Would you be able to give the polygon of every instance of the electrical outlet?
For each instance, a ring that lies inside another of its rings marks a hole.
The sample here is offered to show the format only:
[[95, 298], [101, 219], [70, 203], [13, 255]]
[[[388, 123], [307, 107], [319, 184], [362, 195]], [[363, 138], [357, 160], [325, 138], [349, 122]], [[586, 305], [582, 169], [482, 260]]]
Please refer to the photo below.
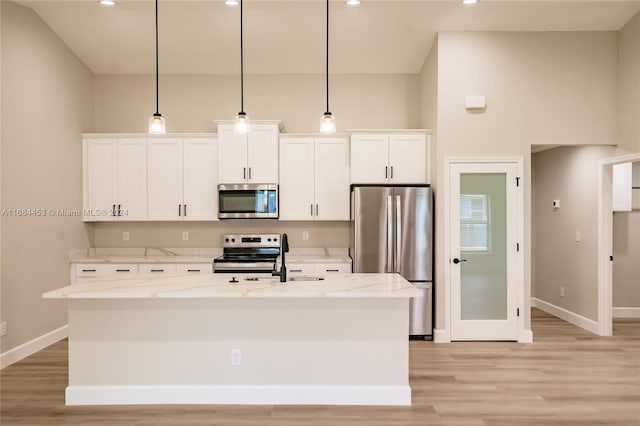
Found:
[[303, 231], [302, 233], [302, 237], [305, 241], [309, 240], [309, 231]]
[[129, 232], [125, 231], [122, 236], [123, 241], [129, 241]]
[[7, 321], [0, 323], [0, 337], [6, 336], [7, 334]]
[[564, 287], [560, 287], [560, 296], [562, 299], [565, 295], [565, 289]]
[[184, 241], [188, 241], [189, 239], [189, 232], [187, 231], [183, 231], [182, 234], [182, 240]]
[[239, 349], [232, 349], [231, 352], [231, 365], [236, 366], [240, 366], [241, 364], [241, 350]]

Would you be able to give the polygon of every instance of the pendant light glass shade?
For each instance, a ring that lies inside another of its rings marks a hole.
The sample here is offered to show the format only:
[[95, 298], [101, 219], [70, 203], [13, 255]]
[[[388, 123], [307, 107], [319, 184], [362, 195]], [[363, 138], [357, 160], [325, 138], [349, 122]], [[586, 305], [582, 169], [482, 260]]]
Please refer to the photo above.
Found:
[[321, 119], [320, 128], [320, 132], [323, 133], [335, 133], [336, 129], [335, 120], [331, 112], [325, 112], [322, 117]]
[[320, 133], [335, 133], [336, 131], [335, 119], [329, 109], [329, 0], [326, 0], [326, 76], [326, 109], [321, 119], [320, 126]]
[[243, 112], [239, 112], [235, 117], [234, 130], [237, 133], [249, 133], [250, 129], [250, 122], [249, 118], [247, 114]]
[[166, 125], [164, 119], [160, 113], [154, 113], [149, 120], [149, 134], [166, 134]]

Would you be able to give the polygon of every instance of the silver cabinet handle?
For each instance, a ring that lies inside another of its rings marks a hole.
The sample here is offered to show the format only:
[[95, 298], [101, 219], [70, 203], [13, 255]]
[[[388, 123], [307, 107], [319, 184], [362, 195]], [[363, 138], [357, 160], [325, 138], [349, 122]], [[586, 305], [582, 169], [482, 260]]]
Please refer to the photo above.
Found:
[[390, 169], [390, 178], [393, 179], [393, 166], [391, 166]]
[[164, 269], [151, 269], [150, 272], [164, 272]]
[[178, 208], [178, 210], [179, 216], [183, 216], [181, 214], [181, 206], [179, 203]]
[[339, 269], [327, 269], [324, 271], [329, 272], [339, 272]]
[[82, 272], [96, 272], [96, 269], [82, 269]]
[[184, 215], [186, 218], [187, 214], [187, 206], [186, 204], [182, 205], [184, 206]]
[[313, 204], [310, 204], [310, 215], [313, 216]]
[[317, 203], [316, 205], [316, 216], [320, 215], [319, 214], [319, 208]]
[[385, 166], [385, 179], [389, 178], [388, 177], [388, 166]]
[[401, 258], [401, 242], [402, 228], [401, 221], [402, 223], [401, 204], [400, 195], [396, 195], [396, 245], [395, 268], [395, 272], [400, 272]]
[[116, 272], [130, 272], [130, 269], [117, 269]]
[[116, 216], [116, 204], [113, 204], [112, 212], [112, 216]]
[[392, 197], [390, 194], [387, 198], [387, 267], [385, 272], [394, 272], [393, 261], [393, 238], [392, 209]]
[[253, 168], [249, 167], [249, 179], [252, 179], [252, 169]]
[[118, 212], [117, 216], [122, 216], [121, 208], [121, 204], [118, 204], [117, 208], [117, 212]]
[[302, 269], [292, 269], [288, 272], [302, 272]]
[[187, 272], [201, 272], [201, 270], [199, 269], [188, 269]]
[[243, 179], [246, 179], [247, 178], [246, 173], [247, 169], [245, 166], [243, 169]]

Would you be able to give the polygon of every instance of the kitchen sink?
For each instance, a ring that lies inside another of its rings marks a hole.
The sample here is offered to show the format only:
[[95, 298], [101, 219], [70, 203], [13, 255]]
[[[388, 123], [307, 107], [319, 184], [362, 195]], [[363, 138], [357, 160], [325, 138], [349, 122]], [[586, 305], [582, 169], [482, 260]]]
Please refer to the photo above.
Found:
[[288, 277], [287, 280], [290, 281], [320, 281], [324, 280], [324, 277], [320, 276], [297, 276], [293, 277]]

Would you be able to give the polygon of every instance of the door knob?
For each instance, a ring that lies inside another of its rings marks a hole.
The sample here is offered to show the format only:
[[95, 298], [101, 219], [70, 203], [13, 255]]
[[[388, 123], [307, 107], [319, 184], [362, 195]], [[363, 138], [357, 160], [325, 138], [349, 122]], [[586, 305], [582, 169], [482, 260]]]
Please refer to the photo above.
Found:
[[465, 259], [453, 258], [453, 260], [452, 260], [454, 264], [457, 264], [461, 262], [466, 262], [467, 260]]

